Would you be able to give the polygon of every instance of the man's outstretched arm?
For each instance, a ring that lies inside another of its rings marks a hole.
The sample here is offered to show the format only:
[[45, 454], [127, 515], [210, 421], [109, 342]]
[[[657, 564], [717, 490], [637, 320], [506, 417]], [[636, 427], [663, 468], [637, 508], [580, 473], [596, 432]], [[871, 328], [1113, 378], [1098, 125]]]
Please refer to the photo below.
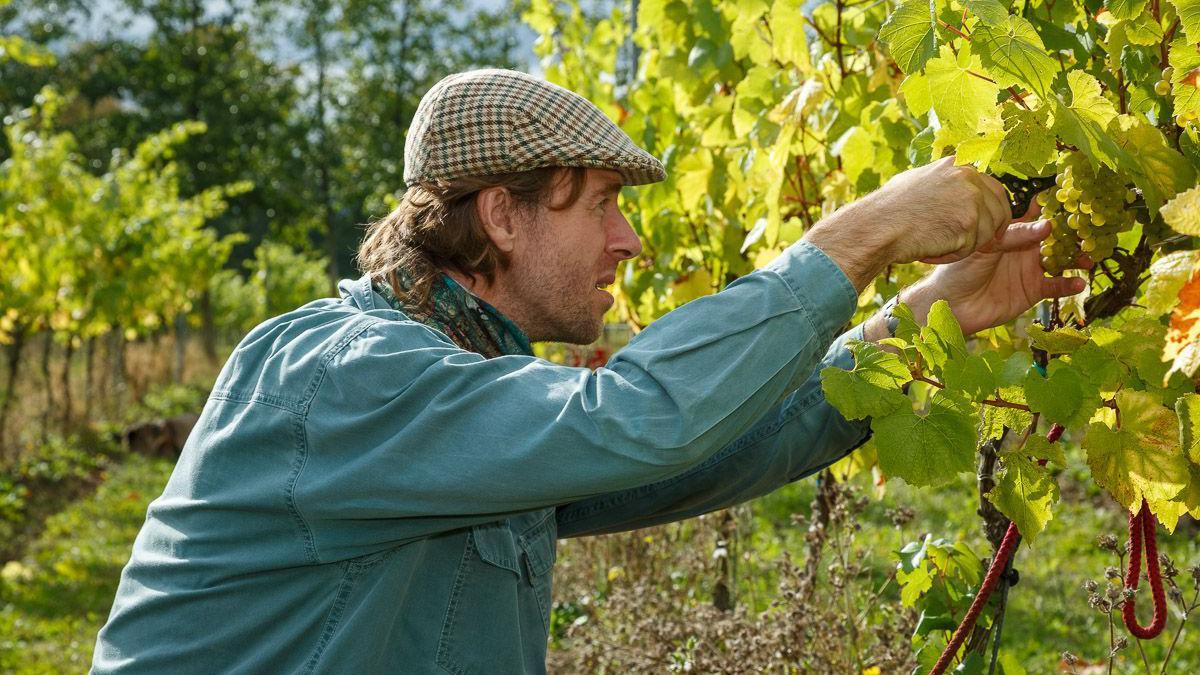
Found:
[[[725, 508], [768, 493], [788, 483], [820, 471], [859, 447], [869, 436], [869, 420], [848, 421], [824, 399], [818, 374], [827, 366], [849, 369], [854, 364], [845, 344], [852, 339], [876, 341], [888, 336], [885, 319], [878, 313], [835, 341], [809, 379], [748, 431], [704, 463], [682, 475], [664, 481], [565, 505], [558, 509], [559, 535], [568, 537], [615, 532], [670, 522]], [[1010, 321], [1040, 300], [1080, 291], [1081, 279], [1043, 278], [1037, 245], [1050, 232], [1046, 221], [1027, 222], [1037, 214], [1035, 209], [982, 250], [962, 261], [941, 267], [900, 294], [921, 324], [934, 300], [946, 299], [968, 334]], [[1078, 265], [1086, 267], [1091, 262], [1083, 258]]]

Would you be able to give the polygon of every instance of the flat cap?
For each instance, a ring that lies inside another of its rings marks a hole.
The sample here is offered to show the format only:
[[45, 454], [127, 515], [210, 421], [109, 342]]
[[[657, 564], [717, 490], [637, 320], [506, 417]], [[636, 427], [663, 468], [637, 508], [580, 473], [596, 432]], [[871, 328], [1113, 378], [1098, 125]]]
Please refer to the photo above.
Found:
[[666, 178], [663, 165], [634, 142], [593, 104], [572, 91], [521, 72], [499, 69], [482, 69], [450, 75], [433, 86], [422, 98], [406, 137], [404, 179], [407, 185], [465, 177], [524, 171], [549, 166], [602, 168], [617, 171], [627, 186], [658, 182]]

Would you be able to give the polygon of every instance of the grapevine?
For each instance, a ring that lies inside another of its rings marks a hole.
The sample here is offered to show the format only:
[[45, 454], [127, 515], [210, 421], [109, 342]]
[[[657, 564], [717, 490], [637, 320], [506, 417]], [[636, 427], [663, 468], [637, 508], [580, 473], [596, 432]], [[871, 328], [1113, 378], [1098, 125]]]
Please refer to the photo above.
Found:
[[[1099, 487], [1124, 511], [1147, 514], [1171, 533], [1182, 519], [1200, 517], [1200, 394], [1196, 394], [1200, 364], [1200, 184], [1200, 20], [1194, 0], [1070, 3], [948, 0], [869, 3], [839, 0], [681, 3], [675, 0], [641, 0], [636, 18], [617, 14], [599, 21], [599, 42], [547, 4], [531, 9], [531, 23], [544, 27], [539, 47], [546, 76], [597, 101], [639, 142], [667, 161], [668, 181], [626, 196], [624, 206], [647, 247], [645, 259], [621, 275], [615, 315], [641, 326], [700, 292], [693, 280], [702, 278], [713, 291], [771, 259], [825, 215], [873, 191], [899, 172], [949, 155], [1001, 179], [1011, 194], [1014, 217], [1035, 197], [1052, 229], [1038, 256], [1048, 275], [1078, 274], [1089, 282], [1084, 293], [1055, 302], [1041, 326], [1024, 317], [994, 333], [965, 337], [948, 307], [934, 305], [924, 326], [905, 316], [887, 351], [867, 343], [850, 343], [856, 366], [823, 373], [825, 396], [848, 418], [871, 420], [873, 439], [840, 476], [864, 469], [919, 487], [945, 487], [973, 469], [980, 449], [995, 447], [998, 471], [984, 498], [1033, 543], [1050, 527], [1060, 498], [1058, 482], [1066, 469]], [[895, 265], [864, 292], [856, 320], [862, 320], [927, 269]], [[950, 637], [936, 630], [914, 644], [926, 672]], [[617, 68], [624, 36], [636, 45], [637, 69]], [[1065, 442], [1050, 444], [1036, 429], [1049, 423], [1068, 430]], [[1031, 350], [1049, 355], [1044, 371], [1032, 367]]]

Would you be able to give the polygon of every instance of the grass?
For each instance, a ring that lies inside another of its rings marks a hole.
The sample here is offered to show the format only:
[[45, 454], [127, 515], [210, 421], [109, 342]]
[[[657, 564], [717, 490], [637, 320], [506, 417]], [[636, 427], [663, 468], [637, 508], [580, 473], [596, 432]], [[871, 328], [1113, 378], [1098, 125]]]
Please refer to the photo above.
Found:
[[[1098, 548], [1096, 540], [1100, 534], [1114, 534], [1121, 543], [1127, 539], [1126, 515], [1113, 501], [1094, 488], [1065, 495], [1046, 530], [1018, 549], [1014, 564], [1020, 574], [1020, 582], [1010, 589], [1000, 653], [1009, 652], [1032, 673], [1056, 671], [1064, 650], [1091, 663], [1106, 662], [1109, 645], [1108, 623], [1105, 615], [1089, 607], [1083, 584], [1088, 578], [1103, 584], [1106, 567], [1120, 565], [1115, 555]], [[884, 498], [871, 503], [864, 514], [858, 544], [866, 546], [879, 583], [895, 564], [894, 552], [903, 542], [919, 539], [925, 535], [965, 542], [982, 557], [991, 553], [975, 511], [978, 499], [972, 476], [942, 489], [916, 490], [898, 481], [888, 481]], [[787, 522], [788, 514], [807, 512], [816, 484], [808, 479], [777, 491], [755, 503], [757, 537], [775, 542], [770, 548], [802, 551], [804, 530], [783, 528], [775, 524]], [[1180, 571], [1178, 582], [1190, 601], [1193, 586], [1186, 567], [1200, 562], [1200, 547], [1193, 530], [1181, 529], [1172, 537], [1160, 527], [1158, 539], [1160, 551], [1172, 557]], [[1200, 614], [1193, 614], [1180, 638], [1168, 669], [1169, 673], [1200, 672]], [[1158, 639], [1144, 643], [1144, 649], [1155, 674], [1180, 620], [1173, 603], [1165, 631]], [[1116, 672], [1145, 672], [1133, 638], [1118, 658]], [[899, 534], [885, 511], [899, 504], [913, 508], [917, 516]], [[1149, 623], [1151, 606], [1148, 591], [1137, 595], [1138, 615], [1143, 624]], [[1064, 477], [1059, 482], [1082, 485], [1078, 476]], [[1127, 634], [1117, 615], [1117, 635]], [[899, 592], [892, 592], [889, 599], [896, 601]]]
[[108, 616], [121, 570], [129, 556], [132, 543], [145, 518], [147, 504], [162, 491], [174, 463], [132, 456], [108, 473], [95, 493], [50, 518], [40, 537], [31, 544], [21, 560], [7, 563], [0, 579], [0, 672], [19, 674], [86, 672], [91, 661], [96, 634]]
[[[89, 666], [96, 634], [107, 617], [119, 577], [150, 500], [159, 494], [173, 466], [170, 461], [133, 456], [102, 474], [103, 481], [94, 494], [76, 502], [47, 520], [45, 530], [27, 549], [23, 558], [6, 566], [0, 578], [0, 672], [19, 674], [84, 672]], [[1096, 546], [1096, 537], [1107, 532], [1125, 540], [1124, 514], [1096, 491], [1076, 491], [1057, 506], [1053, 522], [1031, 545], [1022, 545], [1015, 562], [1022, 579], [1011, 591], [1001, 647], [1032, 673], [1054, 672], [1065, 650], [1093, 663], [1104, 661], [1108, 647], [1107, 618], [1088, 607], [1082, 585], [1087, 578], [1102, 581], [1105, 568], [1117, 560]], [[915, 490], [895, 481], [888, 484], [883, 500], [872, 501], [863, 514], [857, 542], [866, 548], [876, 583], [882, 583], [894, 564], [896, 548], [929, 532], [935, 536], [967, 542], [980, 556], [990, 552], [980, 533], [974, 486], [966, 476], [960, 483], [939, 490]], [[764, 606], [771, 600], [770, 559], [784, 551], [803, 551], [804, 528], [789, 526], [790, 514], [807, 512], [816, 484], [811, 478], [787, 487], [753, 503], [754, 523], [746, 548], [754, 553], [745, 572], [758, 571], [743, 580], [740, 602], [749, 601], [748, 584], [754, 584], [756, 604]], [[1194, 617], [1181, 638], [1168, 673], [1200, 672], [1200, 617]], [[1174, 558], [1185, 578], [1187, 565], [1200, 563], [1200, 541], [1183, 533], [1168, 537], [1160, 530], [1160, 547]], [[1164, 636], [1144, 646], [1155, 672], [1179, 620], [1173, 611]], [[916, 518], [900, 532], [892, 523], [886, 509], [902, 504], [915, 509]], [[1143, 672], [1137, 648], [1132, 645], [1119, 656], [1117, 672]], [[1139, 615], [1148, 622], [1149, 598], [1139, 593]], [[892, 585], [890, 599], [898, 597]], [[1181, 577], [1181, 586], [1192, 586]]]

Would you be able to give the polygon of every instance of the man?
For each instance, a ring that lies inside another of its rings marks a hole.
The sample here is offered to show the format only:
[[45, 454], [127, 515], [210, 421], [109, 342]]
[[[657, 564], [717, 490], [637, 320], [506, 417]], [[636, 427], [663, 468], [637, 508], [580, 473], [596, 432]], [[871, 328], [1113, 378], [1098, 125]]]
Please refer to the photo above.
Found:
[[826, 364], [848, 367], [847, 338], [884, 338], [889, 320], [882, 315], [834, 340], [855, 309], [857, 293], [888, 264], [918, 260], [951, 262], [903, 293], [920, 318], [936, 298], [948, 299], [967, 332], [1005, 322], [1043, 298], [1075, 292], [1077, 280], [1043, 279], [1036, 245], [1050, 230], [1045, 222], [1010, 225], [1004, 190], [994, 181], [946, 159], [899, 175], [878, 191], [822, 221], [768, 266], [661, 318], [595, 371], [548, 364], [531, 356], [530, 341], [588, 342], [598, 337], [618, 262], [638, 256], [642, 246], [615, 201], [621, 187], [663, 180], [664, 169], [582, 97], [524, 74], [487, 69], [451, 76], [426, 93], [407, 138], [404, 201], [393, 214], [371, 227], [359, 253], [365, 277], [341, 283], [342, 298], [316, 301], [253, 329], [227, 362], [163, 495], [151, 505], [96, 648], [93, 672], [172, 672], [506, 673], [543, 671], [557, 539], [677, 520], [744, 501], [829, 465], [864, 441], [869, 427], [844, 419], [824, 401], [816, 373]]

